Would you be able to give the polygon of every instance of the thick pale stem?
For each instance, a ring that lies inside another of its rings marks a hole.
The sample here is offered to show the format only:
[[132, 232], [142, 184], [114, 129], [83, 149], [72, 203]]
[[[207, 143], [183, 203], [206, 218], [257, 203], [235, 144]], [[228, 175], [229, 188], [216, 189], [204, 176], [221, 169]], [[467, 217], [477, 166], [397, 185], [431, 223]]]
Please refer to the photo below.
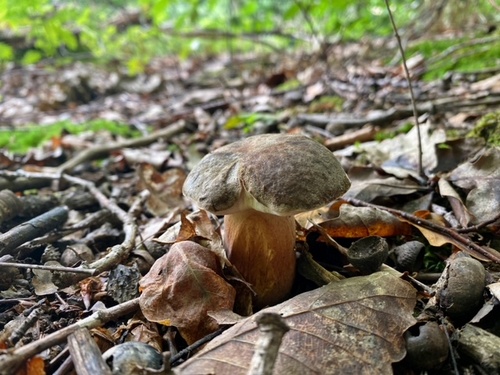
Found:
[[295, 243], [295, 221], [293, 216], [282, 217], [253, 210], [248, 210], [238, 213], [226, 215], [224, 219], [225, 226], [224, 237], [225, 245], [229, 260], [234, 264], [247, 282], [251, 283], [257, 295], [254, 299], [254, 305], [256, 309], [282, 302], [290, 293], [295, 275], [296, 258], [294, 249]]

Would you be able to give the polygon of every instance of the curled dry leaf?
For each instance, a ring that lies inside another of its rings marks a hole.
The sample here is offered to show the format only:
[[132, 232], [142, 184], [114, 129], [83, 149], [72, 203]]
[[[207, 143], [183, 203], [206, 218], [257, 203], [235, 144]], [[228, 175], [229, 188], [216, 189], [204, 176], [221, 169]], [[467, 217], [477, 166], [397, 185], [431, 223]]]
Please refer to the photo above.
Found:
[[[405, 352], [404, 331], [415, 323], [412, 313], [416, 302], [416, 292], [410, 284], [387, 272], [378, 272], [366, 277], [356, 277], [332, 283], [312, 291], [297, 296], [279, 305], [263, 310], [280, 314], [291, 329], [283, 339], [274, 370], [276, 374], [300, 375], [319, 374], [383, 374], [392, 373], [391, 363], [403, 359]], [[252, 319], [247, 319], [234, 326], [212, 341], [197, 355], [176, 369], [178, 374], [208, 374], [229, 375], [247, 374], [254, 349], [255, 343], [259, 336], [256, 324]]]
[[439, 191], [441, 196], [447, 198], [452, 208], [455, 215], [463, 227], [467, 227], [473, 218], [471, 214], [465, 206], [461, 199], [459, 195], [447, 180], [440, 178], [438, 182]]
[[182, 212], [180, 215], [180, 221], [171, 227], [155, 240], [158, 242], [164, 244], [169, 244], [182, 241], [193, 240], [199, 237], [214, 242], [222, 242], [219, 227], [216, 216], [204, 210], [198, 210], [186, 216]]
[[411, 226], [402, 222], [389, 213], [368, 207], [355, 207], [345, 204], [340, 207], [340, 213], [338, 217], [317, 224], [324, 228], [331, 237], [344, 238], [360, 238], [370, 236], [375, 236], [386, 237], [400, 235], [406, 235], [411, 234]]
[[214, 252], [200, 245], [190, 241], [183, 241], [175, 244], [171, 247], [170, 251], [155, 262], [150, 271], [140, 282], [142, 293], [140, 300], [141, 311], [148, 320], [171, 326], [176, 326], [183, 337], [189, 344], [218, 329], [218, 324], [214, 319], [207, 315], [207, 311], [230, 310], [234, 307], [235, 290], [222, 278], [221, 262]]

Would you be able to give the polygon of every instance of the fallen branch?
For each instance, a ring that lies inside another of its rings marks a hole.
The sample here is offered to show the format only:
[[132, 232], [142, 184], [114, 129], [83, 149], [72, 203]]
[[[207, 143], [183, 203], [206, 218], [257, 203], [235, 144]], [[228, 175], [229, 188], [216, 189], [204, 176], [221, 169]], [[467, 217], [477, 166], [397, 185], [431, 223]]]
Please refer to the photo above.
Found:
[[69, 172], [82, 163], [102, 158], [114, 151], [121, 149], [135, 147], [144, 147], [156, 142], [160, 139], [168, 139], [186, 130], [186, 125], [185, 121], [180, 121], [174, 124], [144, 137], [98, 146], [84, 150], [71, 159], [61, 165], [57, 168], [58, 174], [61, 174]]
[[69, 209], [65, 206], [61, 206], [53, 209], [13, 228], [7, 232], [0, 235], [0, 256], [9, 254], [22, 244], [30, 240], [45, 234], [49, 231], [60, 227], [67, 221]]

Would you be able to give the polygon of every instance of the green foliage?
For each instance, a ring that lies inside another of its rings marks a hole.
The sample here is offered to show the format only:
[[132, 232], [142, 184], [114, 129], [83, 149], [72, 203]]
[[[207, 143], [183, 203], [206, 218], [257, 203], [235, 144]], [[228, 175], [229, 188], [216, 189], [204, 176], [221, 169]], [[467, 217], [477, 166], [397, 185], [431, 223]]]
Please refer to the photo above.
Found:
[[[172, 53], [182, 56], [201, 51], [210, 53], [224, 51], [230, 46], [234, 51], [255, 48], [255, 41], [244, 42], [228, 40], [210, 38], [187, 39], [178, 36], [183, 33], [212, 30], [221, 33], [229, 31], [236, 35], [260, 33], [260, 40], [278, 47], [296, 46], [297, 41], [284, 36], [277, 36], [275, 32], [288, 33], [295, 35], [317, 33], [325, 36], [340, 35], [346, 38], [357, 38], [368, 33], [381, 35], [390, 33], [383, 0], [372, 0], [361, 3], [350, 0], [331, 1], [327, 0], [286, 0], [278, 2], [271, 0], [206, 0], [150, 0], [98, 2], [92, 0], [56, 2], [49, 0], [0, 0], [0, 29], [16, 35], [24, 36], [33, 43], [33, 48], [22, 52], [22, 56], [15, 56], [11, 48], [0, 44], [0, 59], [5, 61], [16, 59], [26, 64], [32, 64], [43, 58], [85, 52], [95, 59], [102, 61], [123, 61], [132, 73], [140, 72], [152, 58], [161, 54]], [[126, 7], [139, 9], [142, 14], [141, 24], [128, 27], [122, 32], [109, 23], [113, 16]], [[415, 13], [408, 10], [403, 1], [398, 0], [401, 18], [408, 18]]]
[[[283, 48], [309, 47], [312, 35], [320, 40], [342, 39], [347, 40], [353, 39], [357, 40], [366, 36], [389, 36], [393, 33], [388, 17], [384, 0], [355, 1], [351, 0], [238, 0], [110, 0], [105, 2], [94, 0], [66, 1], [56, 2], [52, 0], [0, 0], [0, 31], [22, 36], [34, 46], [27, 50], [15, 51], [7, 44], [0, 44], [0, 61], [17, 61], [27, 64], [32, 64], [44, 58], [82, 58], [82, 54], [101, 63], [119, 62], [133, 74], [143, 71], [153, 57], [169, 54], [185, 57], [195, 53], [239, 52], [257, 49], [262, 52], [268, 46]], [[423, 7], [430, 5], [424, 0], [405, 1], [401, 0], [391, 0], [391, 6], [398, 25], [402, 29], [420, 15]], [[484, 19], [498, 20], [491, 12], [491, 5], [485, 0], [473, 4], [472, 0], [465, 0], [459, 3], [461, 11], [459, 15], [450, 13], [446, 16], [451, 20], [463, 15], [467, 6], [470, 12], [479, 12]], [[112, 19], [125, 9], [140, 11], [140, 22], [122, 29], [113, 25]], [[438, 43], [416, 46], [413, 51], [423, 50], [427, 57], [435, 54]], [[499, 53], [499, 48], [481, 50], [480, 60], [489, 60]], [[456, 66], [447, 62], [442, 69]], [[225, 32], [230, 32], [235, 38], [228, 38]], [[200, 33], [205, 33], [208, 37], [199, 37]], [[307, 42], [301, 40], [302, 35], [306, 37]]]
[[7, 130], [0, 131], [0, 148], [5, 148], [12, 152], [23, 154], [33, 148], [37, 147], [53, 138], [60, 137], [64, 132], [72, 134], [78, 134], [87, 131], [97, 132], [106, 131], [115, 135], [119, 135], [125, 137], [131, 137], [138, 136], [139, 132], [132, 129], [128, 125], [120, 124], [114, 122], [103, 120], [97, 120], [81, 124], [76, 124], [64, 121], [48, 125], [29, 125], [21, 129]]
[[443, 259], [447, 259], [449, 251], [438, 248], [426, 248], [425, 250], [423, 263], [424, 265], [424, 269], [428, 272], [437, 272], [439, 273], [443, 271], [446, 265]]
[[413, 127], [413, 123], [405, 123], [404, 125], [397, 129], [396, 130], [382, 131], [377, 132], [374, 137], [375, 140], [380, 142], [386, 139], [391, 139], [395, 137], [400, 134], [405, 134], [409, 132]]
[[0, 61], [4, 60], [12, 60], [14, 57], [14, 50], [12, 47], [7, 44], [0, 42]]
[[482, 117], [477, 123], [472, 131], [467, 135], [470, 137], [479, 137], [484, 138], [489, 145], [494, 146], [500, 146], [500, 111], [490, 113]]
[[[441, 40], [425, 40], [409, 48], [407, 55], [410, 56], [416, 53], [422, 54], [427, 60], [433, 62], [428, 67], [428, 71], [424, 77], [427, 80], [433, 80], [442, 78], [449, 71], [473, 72], [479, 70], [498, 66], [500, 51], [500, 44], [498, 41], [500, 38], [500, 32], [496, 42], [481, 44], [466, 44], [471, 39], [463, 38], [453, 38]], [[457, 48], [462, 44], [464, 48]]]
[[251, 133], [256, 127], [260, 125], [265, 126], [269, 126], [276, 123], [280, 120], [280, 116], [276, 114], [262, 113], [243, 113], [229, 118], [224, 126], [225, 129], [229, 130], [238, 129], [242, 129], [246, 133]]
[[326, 95], [328, 96], [323, 96], [315, 100], [310, 104], [309, 109], [310, 112], [340, 112], [345, 101], [344, 99], [338, 96], [330, 96]]

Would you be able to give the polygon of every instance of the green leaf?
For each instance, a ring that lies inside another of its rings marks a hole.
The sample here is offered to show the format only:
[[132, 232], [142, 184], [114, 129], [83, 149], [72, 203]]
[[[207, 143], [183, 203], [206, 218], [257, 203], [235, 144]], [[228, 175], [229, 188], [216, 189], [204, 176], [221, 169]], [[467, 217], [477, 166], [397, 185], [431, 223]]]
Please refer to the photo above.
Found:
[[14, 56], [14, 49], [10, 46], [4, 43], [0, 42], [0, 61], [9, 61], [13, 60]]
[[34, 64], [41, 60], [43, 56], [41, 52], [37, 50], [28, 50], [24, 55], [21, 61], [22, 65], [29, 65]]

